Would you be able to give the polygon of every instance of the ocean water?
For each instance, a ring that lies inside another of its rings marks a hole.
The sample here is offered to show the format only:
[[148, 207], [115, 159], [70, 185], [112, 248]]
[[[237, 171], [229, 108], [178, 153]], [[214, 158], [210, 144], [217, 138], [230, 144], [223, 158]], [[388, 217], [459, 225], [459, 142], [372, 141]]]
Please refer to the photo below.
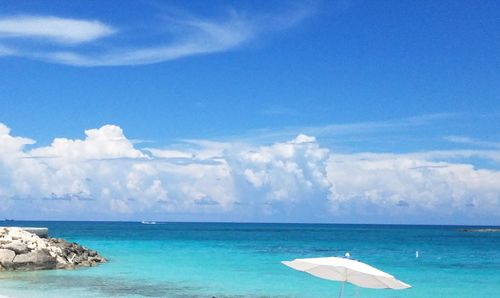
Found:
[[[385, 290], [363, 289], [348, 284], [343, 297], [500, 297], [500, 233], [467, 233], [459, 231], [465, 227], [447, 226], [347, 225], [295, 224], [180, 223], [168, 223], [152, 225], [130, 222], [4, 222], [3, 225], [48, 227], [51, 237], [62, 237], [99, 251], [110, 262], [97, 267], [73, 270], [52, 270], [33, 272], [0, 272], [0, 294], [17, 297], [248, 297], [338, 297], [339, 283], [320, 279], [284, 266], [279, 261], [308, 257], [337, 256], [349, 251], [351, 256], [392, 274], [414, 287], [407, 290]], [[418, 249], [420, 258], [414, 257]]]

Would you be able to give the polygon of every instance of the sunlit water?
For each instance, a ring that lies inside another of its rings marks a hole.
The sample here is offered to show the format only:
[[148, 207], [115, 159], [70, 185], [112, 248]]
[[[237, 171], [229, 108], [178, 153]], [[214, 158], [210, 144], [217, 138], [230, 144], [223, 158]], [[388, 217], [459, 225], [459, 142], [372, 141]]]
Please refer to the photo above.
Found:
[[[347, 250], [353, 257], [394, 275], [399, 279], [412, 285], [411, 289], [401, 291], [362, 289], [352, 286], [346, 286], [344, 297], [500, 297], [500, 233], [467, 233], [459, 231], [464, 227], [413, 226], [269, 224], [185, 223], [172, 223], [149, 225], [138, 223], [70, 222], [4, 222], [2, 225], [47, 226], [52, 237], [62, 237], [97, 250], [111, 261], [101, 266], [85, 269], [10, 273], [0, 273], [0, 294], [16, 297], [260, 297], [337, 297], [339, 283], [319, 279], [284, 266], [279, 261], [297, 258], [343, 255]], [[414, 255], [418, 249], [419, 259]]]

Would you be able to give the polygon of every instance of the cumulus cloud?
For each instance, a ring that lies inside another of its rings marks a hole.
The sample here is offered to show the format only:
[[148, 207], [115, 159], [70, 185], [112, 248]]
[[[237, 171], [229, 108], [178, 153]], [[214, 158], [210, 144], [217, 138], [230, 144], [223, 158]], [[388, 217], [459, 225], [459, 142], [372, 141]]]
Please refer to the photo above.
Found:
[[98, 129], [90, 129], [85, 131], [86, 138], [83, 140], [74, 140], [63, 138], [56, 138], [50, 146], [37, 148], [31, 151], [30, 155], [34, 157], [53, 157], [69, 159], [97, 159], [120, 158], [130, 158], [147, 157], [142, 152], [134, 148], [132, 142], [125, 137], [121, 128], [114, 125], [105, 125]]
[[452, 217], [461, 216], [469, 219], [483, 215], [493, 215], [500, 210], [500, 185], [495, 181], [500, 181], [500, 171], [477, 169], [470, 164], [454, 163], [424, 159], [408, 154], [372, 154], [364, 153], [344, 155], [332, 154], [328, 166], [328, 179], [333, 182], [330, 194], [331, 209], [334, 214], [346, 214], [364, 216], [381, 215], [400, 218], [411, 216], [430, 220], [438, 216]]
[[314, 138], [302, 135], [288, 142], [256, 147], [250, 145], [201, 141], [185, 151], [153, 148], [143, 151], [135, 148], [118, 126], [106, 125], [98, 129], [85, 130], [85, 139], [56, 138], [50, 145], [29, 149], [25, 147], [34, 143], [31, 139], [12, 136], [6, 126], [0, 127], [1, 154], [0, 158], [2, 171], [0, 187], [0, 199], [14, 211], [23, 202], [30, 201], [50, 214], [60, 215], [72, 208], [83, 208], [79, 214], [107, 213], [138, 214], [142, 212], [188, 213], [229, 213], [239, 208], [253, 217], [263, 213], [274, 214], [287, 211], [287, 201], [297, 204], [302, 201], [316, 199], [315, 195], [329, 189], [324, 166], [329, 150], [321, 148]]
[[[236, 187], [238, 179], [247, 181], [244, 176], [234, 172], [240, 162], [239, 158], [245, 159], [252, 154], [260, 154], [270, 160], [273, 153], [282, 160], [270, 167], [278, 167], [272, 174], [292, 175], [294, 180], [302, 183], [307, 186], [307, 173], [301, 173], [300, 165], [294, 163], [295, 150], [311, 151], [311, 145], [304, 145], [307, 140], [302, 137], [292, 142], [260, 148], [255, 152], [246, 150], [241, 156], [231, 158], [227, 149], [236, 150], [227, 144], [210, 142], [201, 148], [194, 149], [192, 153], [172, 150], [150, 149], [151, 155], [135, 148], [119, 127], [111, 125], [85, 131], [85, 139], [76, 139], [56, 138], [51, 145], [30, 149], [24, 148], [35, 143], [31, 139], [12, 136], [9, 129], [3, 123], [0, 127], [0, 158], [2, 171], [0, 187], [0, 197], [5, 204], [15, 210], [20, 200], [30, 200], [37, 206], [42, 206], [50, 213], [66, 212], [69, 208], [86, 206], [82, 213], [101, 212], [106, 209], [110, 213], [136, 213], [151, 210], [162, 210], [166, 212], [226, 212], [231, 210], [236, 203], [241, 203], [246, 199]], [[277, 194], [285, 188], [276, 181], [268, 181], [270, 192]], [[288, 189], [288, 193], [279, 195], [281, 199], [294, 194]], [[178, 158], [183, 158], [185, 162], [179, 163]], [[243, 162], [250, 163], [250, 159]], [[268, 197], [275, 198], [275, 194]]]
[[44, 39], [61, 43], [66, 43], [75, 44], [93, 41], [113, 34], [116, 30], [110, 26], [96, 20], [87, 20], [64, 18], [53, 16], [12, 16], [0, 18], [0, 38], [33, 38]]
[[57, 138], [48, 146], [36, 146], [32, 139], [12, 135], [8, 127], [0, 123], [0, 211], [4, 217], [115, 219], [168, 218], [182, 215], [184, 219], [193, 220], [198, 218], [279, 221], [360, 221], [386, 222], [392, 220], [402, 222], [423, 222], [432, 218], [474, 220], [478, 222], [486, 218], [494, 218], [500, 211], [500, 171], [476, 168], [470, 164], [446, 161], [440, 155], [424, 154], [380, 154], [370, 153], [340, 154], [323, 147], [314, 137], [302, 134], [290, 140], [267, 145], [256, 145], [238, 142], [188, 141], [175, 149], [165, 148], [137, 149], [118, 126], [106, 125], [100, 128], [86, 130], [84, 139]]
[[253, 149], [249, 149], [243, 150], [236, 155], [236, 166], [241, 168], [241, 172], [248, 183], [257, 189], [265, 189], [269, 190], [265, 194], [269, 201], [294, 201], [307, 199], [307, 193], [316, 193], [316, 191], [328, 188], [330, 184], [326, 178], [325, 163], [328, 156], [328, 150], [320, 147], [315, 138], [301, 134], [289, 142], [279, 143], [269, 146], [263, 146]]
[[10, 134], [11, 129], [4, 124], [0, 122], [0, 144], [3, 144], [0, 147], [0, 158], [6, 158], [10, 156], [16, 157], [23, 156], [22, 148], [26, 145], [33, 144], [36, 142], [32, 139], [21, 137], [15, 137]]

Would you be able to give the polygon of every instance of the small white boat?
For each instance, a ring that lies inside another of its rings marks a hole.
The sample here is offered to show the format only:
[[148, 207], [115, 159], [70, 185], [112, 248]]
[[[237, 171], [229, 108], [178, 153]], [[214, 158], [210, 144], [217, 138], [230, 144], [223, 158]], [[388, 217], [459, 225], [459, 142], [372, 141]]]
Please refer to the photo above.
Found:
[[141, 221], [142, 224], [156, 224], [156, 222], [154, 221]]

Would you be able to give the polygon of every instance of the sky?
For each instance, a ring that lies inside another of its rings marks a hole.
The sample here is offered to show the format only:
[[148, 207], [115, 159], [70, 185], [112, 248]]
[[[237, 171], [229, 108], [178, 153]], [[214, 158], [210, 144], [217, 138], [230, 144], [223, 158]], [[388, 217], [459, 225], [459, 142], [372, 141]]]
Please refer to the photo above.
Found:
[[58, 220], [139, 220], [198, 221], [500, 225], [500, 3], [496, 1], [196, 1], [49, 1], [0, 1], [0, 218]]

